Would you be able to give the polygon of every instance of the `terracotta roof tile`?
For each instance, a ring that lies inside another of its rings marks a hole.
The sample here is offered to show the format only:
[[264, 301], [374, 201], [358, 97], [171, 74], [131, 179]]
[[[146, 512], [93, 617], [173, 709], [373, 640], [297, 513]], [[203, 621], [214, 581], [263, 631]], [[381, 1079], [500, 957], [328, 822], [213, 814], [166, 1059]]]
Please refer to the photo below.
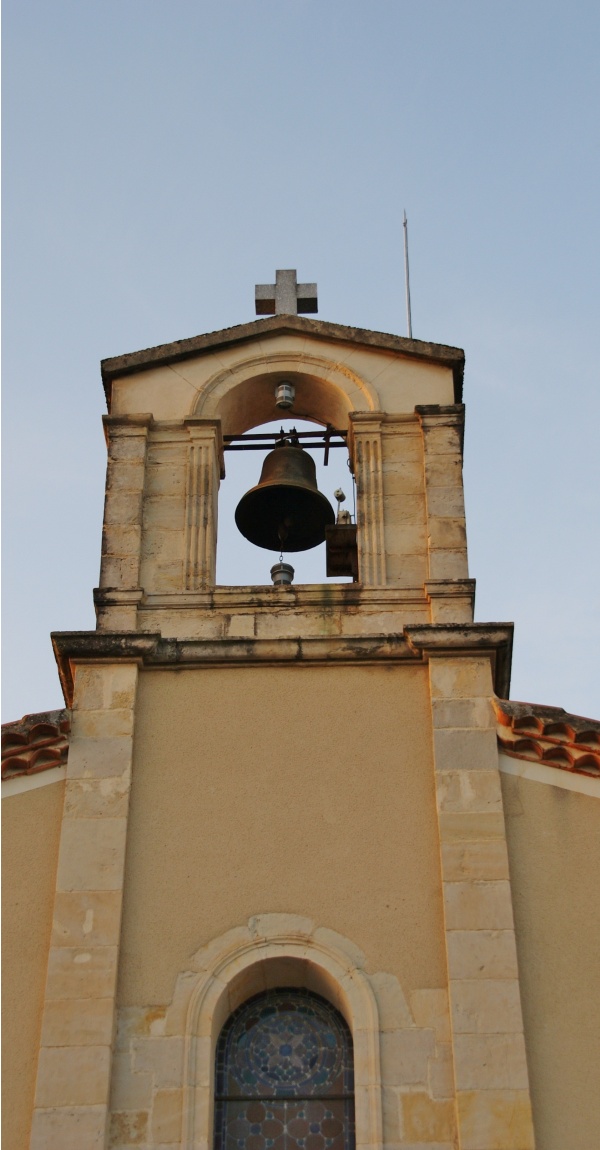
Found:
[[65, 709], [27, 715], [17, 722], [2, 724], [2, 780], [25, 775], [32, 775], [51, 768], [66, 765], [68, 753], [70, 725], [70, 712]]
[[506, 754], [561, 769], [594, 777], [600, 776], [600, 721], [570, 714], [560, 708], [496, 699], [494, 705], [497, 721], [498, 740], [500, 748]]

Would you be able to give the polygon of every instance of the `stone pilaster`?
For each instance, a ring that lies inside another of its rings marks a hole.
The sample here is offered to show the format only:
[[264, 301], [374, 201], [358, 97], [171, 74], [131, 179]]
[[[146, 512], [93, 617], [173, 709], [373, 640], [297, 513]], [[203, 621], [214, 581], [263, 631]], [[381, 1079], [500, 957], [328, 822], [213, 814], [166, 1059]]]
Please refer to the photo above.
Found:
[[350, 413], [349, 450], [357, 487], [358, 563], [360, 583], [364, 586], [382, 586], [386, 585], [382, 443], [382, 413]]
[[222, 441], [219, 421], [195, 419], [189, 419], [185, 422], [190, 438], [186, 490], [185, 553], [184, 564], [184, 590], [194, 591], [214, 587], [216, 579], [216, 551], [219, 479], [222, 474]]
[[[144, 484], [148, 431], [153, 419], [150, 415], [106, 416], [104, 422], [108, 453], [99, 595], [97, 599], [99, 630], [135, 630], [137, 605], [142, 596], [139, 585]], [[104, 602], [103, 590], [111, 588], [110, 604]]]
[[460, 405], [443, 406], [429, 405], [415, 408], [421, 423], [423, 438], [427, 525], [428, 573], [426, 587], [431, 607], [432, 622], [471, 622], [473, 617], [474, 583], [468, 580], [468, 571], [462, 466], [462, 437], [464, 421], [464, 408]]
[[493, 693], [489, 656], [437, 654], [429, 653], [433, 723], [436, 791], [439, 824], [453, 1052], [460, 1150], [531, 1150], [534, 1145], [518, 973], [506, 837], [498, 761], [495, 718], [491, 704]]
[[133, 740], [134, 710], [138, 670], [136, 663], [80, 665], [75, 668], [72, 725], [63, 820], [57, 874], [52, 938], [49, 958], [30, 1150], [104, 1150], [106, 1136], [115, 1014], [115, 1000]]

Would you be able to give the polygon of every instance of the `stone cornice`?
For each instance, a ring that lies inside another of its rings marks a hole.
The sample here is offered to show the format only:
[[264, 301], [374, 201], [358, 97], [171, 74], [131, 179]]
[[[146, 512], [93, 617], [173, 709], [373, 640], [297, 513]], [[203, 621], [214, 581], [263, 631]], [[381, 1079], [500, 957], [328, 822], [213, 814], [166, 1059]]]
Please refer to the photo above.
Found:
[[390, 334], [291, 315], [278, 315], [271, 317], [107, 359], [101, 361], [101, 372], [109, 412], [111, 407], [111, 392], [114, 379], [147, 369], [176, 363], [190, 357], [212, 352], [221, 348], [284, 334], [309, 335], [317, 339], [376, 348], [448, 367], [453, 371], [455, 398], [457, 403], [461, 403], [464, 368], [464, 352], [458, 348], [410, 339]]
[[426, 658], [438, 655], [466, 656], [478, 653], [488, 653], [492, 659], [492, 666], [495, 692], [501, 698], [506, 698], [509, 694], [514, 624], [510, 623], [474, 623], [465, 625], [459, 623], [453, 624], [411, 625], [406, 627], [404, 633], [411, 648]]
[[383, 661], [417, 660], [422, 661], [435, 654], [465, 655], [486, 652], [493, 660], [496, 689], [499, 694], [508, 687], [512, 628], [510, 624], [468, 625], [427, 625], [406, 627], [404, 633], [350, 637], [334, 636], [267, 639], [204, 639], [183, 640], [164, 638], [158, 633], [122, 632], [60, 632], [51, 634], [65, 701], [71, 706], [73, 694], [73, 664], [80, 662], [136, 662], [145, 667], [177, 667], [211, 665], [241, 665], [273, 663], [375, 663]]

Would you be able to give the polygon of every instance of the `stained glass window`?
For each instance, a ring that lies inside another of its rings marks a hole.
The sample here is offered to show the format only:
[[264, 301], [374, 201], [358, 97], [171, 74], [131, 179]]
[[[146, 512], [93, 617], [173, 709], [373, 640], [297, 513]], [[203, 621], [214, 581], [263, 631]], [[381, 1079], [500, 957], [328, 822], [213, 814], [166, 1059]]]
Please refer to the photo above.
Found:
[[222, 1031], [217, 1046], [216, 1065], [215, 1150], [354, 1150], [354, 1115], [352, 1038], [345, 1020], [326, 1000], [304, 989], [278, 989], [261, 994], [248, 1001], [232, 1014]]

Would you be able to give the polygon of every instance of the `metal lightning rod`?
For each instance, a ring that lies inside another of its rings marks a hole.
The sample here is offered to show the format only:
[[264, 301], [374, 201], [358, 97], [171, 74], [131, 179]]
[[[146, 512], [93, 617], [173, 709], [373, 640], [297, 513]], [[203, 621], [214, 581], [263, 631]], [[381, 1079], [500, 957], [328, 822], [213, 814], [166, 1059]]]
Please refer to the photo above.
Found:
[[404, 210], [403, 226], [404, 230], [404, 252], [405, 274], [406, 304], [408, 338], [412, 339], [411, 303], [410, 292], [409, 267], [408, 242], [408, 231], [406, 210]]

